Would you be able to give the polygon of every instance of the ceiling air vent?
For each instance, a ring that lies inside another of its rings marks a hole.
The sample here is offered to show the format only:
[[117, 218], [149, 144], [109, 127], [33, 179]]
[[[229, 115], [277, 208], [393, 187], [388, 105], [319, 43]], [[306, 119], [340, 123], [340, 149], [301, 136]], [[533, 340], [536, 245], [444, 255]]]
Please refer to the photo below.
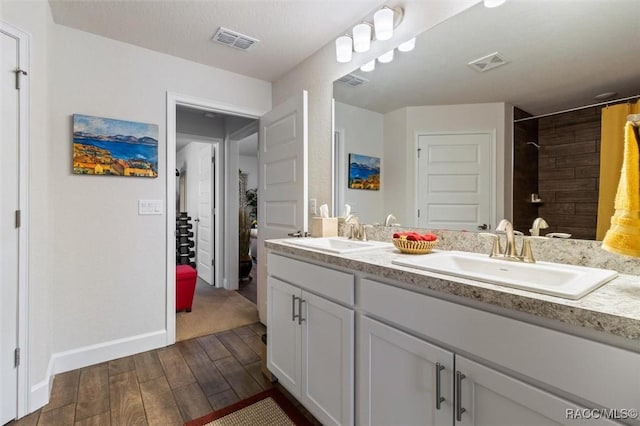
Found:
[[253, 46], [259, 42], [259, 40], [237, 32], [227, 29], [223, 27], [219, 27], [212, 39], [217, 42], [222, 44], [242, 50], [249, 50]]
[[470, 67], [479, 72], [485, 72], [498, 67], [506, 64], [511, 62], [498, 52], [494, 52], [494, 53], [472, 61], [468, 63]]
[[345, 85], [352, 87], [357, 87], [367, 82], [368, 82], [368, 80], [354, 74], [348, 74], [337, 80], [337, 81]]

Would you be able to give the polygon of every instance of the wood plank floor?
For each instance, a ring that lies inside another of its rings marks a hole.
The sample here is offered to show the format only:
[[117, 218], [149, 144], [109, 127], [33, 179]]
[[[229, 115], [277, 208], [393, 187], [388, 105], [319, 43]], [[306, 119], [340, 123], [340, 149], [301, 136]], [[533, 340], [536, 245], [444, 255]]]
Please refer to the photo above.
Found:
[[[197, 418], [235, 402], [258, 393], [272, 385], [261, 372], [262, 361], [266, 356], [266, 347], [260, 339], [266, 328], [258, 322], [247, 326], [176, 343], [167, 347], [60, 374], [55, 377], [49, 404], [32, 414], [8, 424], [12, 426], [119, 425], [181, 425], [186, 421]], [[313, 424], [320, 424], [292, 397], [277, 385]]]

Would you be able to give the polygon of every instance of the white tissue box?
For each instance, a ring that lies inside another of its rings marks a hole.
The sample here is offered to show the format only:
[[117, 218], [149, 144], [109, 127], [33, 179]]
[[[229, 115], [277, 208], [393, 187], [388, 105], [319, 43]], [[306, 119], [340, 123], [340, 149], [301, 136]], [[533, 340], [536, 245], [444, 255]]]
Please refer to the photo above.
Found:
[[312, 217], [311, 220], [310, 232], [312, 237], [332, 237], [338, 235], [338, 218], [334, 217], [330, 218]]

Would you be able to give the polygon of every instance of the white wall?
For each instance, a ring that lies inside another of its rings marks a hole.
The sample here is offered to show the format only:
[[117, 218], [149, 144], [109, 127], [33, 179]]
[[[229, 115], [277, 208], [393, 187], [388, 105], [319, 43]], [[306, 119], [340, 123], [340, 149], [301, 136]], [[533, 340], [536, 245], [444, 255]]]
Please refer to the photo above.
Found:
[[[384, 116], [380, 113], [341, 103], [335, 102], [335, 130], [340, 131], [343, 136], [344, 149], [343, 170], [344, 174], [341, 178], [341, 187], [344, 203], [352, 205], [352, 213], [357, 215], [362, 223], [384, 223], [385, 209], [383, 204], [385, 189], [385, 176], [387, 164], [383, 154], [383, 130]], [[349, 153], [377, 157], [381, 158], [381, 187], [379, 191], [349, 189], [347, 185], [348, 179], [348, 158]], [[339, 206], [338, 212], [342, 213], [342, 206]]]
[[[47, 2], [24, 2], [2, 1], [0, 19], [30, 34], [30, 44], [31, 48], [29, 76], [30, 94], [30, 144], [29, 161], [30, 165], [29, 188], [30, 193], [29, 276], [30, 311], [29, 324], [29, 356], [30, 387], [35, 386], [45, 377], [52, 351], [52, 310], [51, 299], [56, 290], [53, 279], [54, 251], [54, 223], [55, 213], [53, 207], [55, 183], [51, 178], [52, 170], [56, 167], [51, 158], [55, 149], [51, 142], [49, 110], [51, 105], [55, 106], [54, 100], [50, 101], [48, 89], [51, 85], [50, 71], [50, 60], [47, 45], [52, 33], [53, 20]], [[70, 147], [66, 152], [71, 153]]]
[[[478, 104], [408, 107], [385, 115], [385, 156], [398, 153], [392, 162], [387, 157], [389, 164], [386, 170], [388, 182], [385, 203], [393, 203], [404, 207], [403, 211], [399, 210], [396, 215], [402, 224], [412, 224], [416, 206], [414, 198], [415, 190], [416, 135], [420, 133], [474, 131], [493, 131], [496, 135], [496, 151], [495, 155], [496, 173], [496, 214], [499, 219], [505, 217], [505, 180], [512, 178], [505, 172], [511, 168], [511, 159], [505, 156], [506, 149], [505, 142], [511, 140], [510, 128], [507, 113], [510, 107], [503, 103], [486, 103]], [[398, 195], [404, 190], [404, 200]], [[406, 127], [401, 126], [404, 118]], [[404, 159], [400, 158], [403, 152]]]
[[239, 168], [242, 172], [247, 174], [247, 189], [257, 189], [258, 185], [258, 160], [256, 156], [239, 155]]
[[408, 209], [407, 204], [407, 200], [411, 197], [413, 197], [412, 188], [407, 186], [407, 177], [405, 173], [408, 155], [406, 151], [408, 149], [405, 143], [407, 140], [407, 114], [406, 107], [384, 115], [384, 131], [383, 154], [385, 161], [385, 188], [383, 204], [389, 212], [396, 216], [397, 220], [401, 225], [410, 226], [413, 222], [411, 213]]
[[[125, 348], [133, 348], [139, 336], [160, 335], [166, 330], [166, 246], [168, 239], [165, 215], [137, 216], [138, 199], [158, 199], [167, 207], [166, 181], [175, 178], [174, 170], [166, 170], [166, 99], [167, 91], [265, 112], [271, 109], [271, 83], [261, 81], [53, 24], [47, 2], [3, 2], [2, 19], [32, 34], [32, 106], [31, 193], [32, 213], [31, 322], [32, 354], [31, 384], [49, 380], [46, 371], [51, 355], [55, 354], [53, 372], [74, 368], [110, 355], [106, 347], [116, 343]], [[159, 124], [159, 177], [155, 179], [100, 176], [76, 176], [71, 173], [72, 114], [76, 113]], [[83, 357], [92, 344], [99, 348], [92, 357]]]

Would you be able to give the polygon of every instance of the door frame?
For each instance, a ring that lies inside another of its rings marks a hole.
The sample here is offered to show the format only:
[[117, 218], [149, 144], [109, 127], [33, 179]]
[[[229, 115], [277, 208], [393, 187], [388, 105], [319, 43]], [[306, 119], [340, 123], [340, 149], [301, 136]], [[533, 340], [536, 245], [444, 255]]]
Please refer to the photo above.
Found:
[[[19, 94], [19, 124], [18, 128], [19, 136], [19, 181], [18, 186], [21, 215], [21, 224], [18, 237], [18, 315], [17, 319], [18, 345], [20, 349], [20, 363], [17, 369], [18, 378], [17, 401], [17, 414], [18, 418], [28, 414], [30, 402], [29, 369], [30, 362], [29, 339], [30, 295], [29, 269], [30, 265], [29, 253], [30, 241], [30, 212], [29, 208], [30, 196], [30, 169], [29, 165], [30, 137], [29, 127], [30, 123], [30, 79], [26, 75], [21, 80], [21, 88]], [[19, 55], [19, 64], [21, 69], [30, 72], [30, 35], [5, 22], [0, 20], [0, 32], [18, 41]]]
[[[497, 142], [496, 129], [486, 129], [482, 130], [446, 131], [416, 131], [414, 135], [414, 153], [418, 152], [419, 146], [419, 140], [420, 136], [455, 135], [459, 135], [482, 134], [490, 136], [490, 187], [491, 191], [490, 202], [490, 218], [492, 226], [497, 226], [497, 195], [498, 191], [497, 172], [496, 168], [497, 164], [496, 158], [497, 152]], [[412, 210], [412, 216], [415, 224], [419, 223], [417, 211], [419, 188], [420, 183], [418, 175], [419, 159], [417, 154], [414, 157], [413, 203], [410, 207]]]
[[[176, 182], [175, 178], [176, 158], [176, 109], [178, 105], [201, 110], [256, 119], [260, 118], [264, 112], [246, 107], [167, 91], [166, 98], [166, 129], [167, 149], [166, 153], [167, 165], [165, 176], [166, 180], [166, 241], [166, 327], [167, 345], [175, 343], [176, 320], [175, 305], [175, 224]], [[237, 169], [238, 159], [229, 154], [232, 149], [224, 149], [223, 170], [225, 178], [225, 187], [219, 197], [223, 205], [222, 213], [221, 230], [237, 229], [237, 213], [238, 208], [237, 185], [233, 186], [237, 191], [230, 190], [230, 178], [238, 176], [232, 172]], [[220, 250], [222, 267], [222, 277], [223, 287], [228, 288], [233, 282], [237, 287], [238, 275], [237, 267], [238, 261], [238, 243], [237, 238], [225, 238], [224, 232], [220, 232], [224, 241]]]

